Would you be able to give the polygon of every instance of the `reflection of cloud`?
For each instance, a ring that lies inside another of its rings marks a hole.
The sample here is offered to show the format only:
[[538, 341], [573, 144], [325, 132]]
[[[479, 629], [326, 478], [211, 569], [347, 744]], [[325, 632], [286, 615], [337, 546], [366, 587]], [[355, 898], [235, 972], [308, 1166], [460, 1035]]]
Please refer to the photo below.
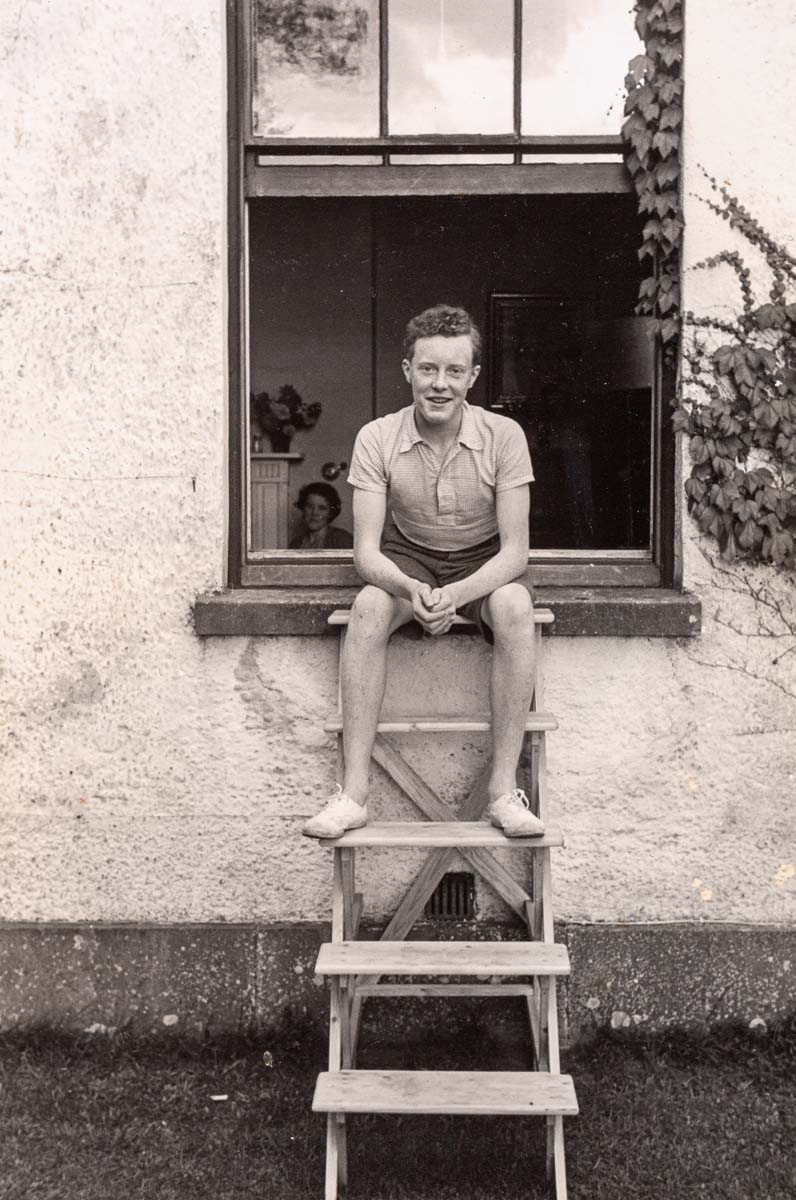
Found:
[[392, 133], [483, 133], [510, 132], [512, 127], [512, 41], [510, 20], [490, 21], [493, 16], [511, 17], [511, 9], [500, 0], [498, 4], [479, 4], [467, 21], [452, 21], [446, 15], [452, 8], [443, 9], [444, 21], [440, 23], [440, 2], [419, 8], [416, 0], [395, 8], [391, 25], [390, 54], [390, 128]]
[[554, 73], [559, 60], [565, 52], [570, 39], [586, 29], [595, 30], [605, 18], [604, 9], [616, 9], [616, 0], [559, 0], [552, 4], [547, 0], [523, 0], [523, 70], [536, 77]]
[[[543, 5], [547, 18], [534, 28], [529, 19], [524, 28], [525, 51], [522, 90], [523, 132], [530, 134], [619, 133], [624, 95], [624, 78], [630, 58], [644, 51], [633, 26], [632, 14], [619, 8], [613, 0], [562, 0], [554, 6]], [[540, 0], [533, 0], [525, 6], [536, 11], [540, 8]], [[584, 13], [592, 15], [588, 20], [575, 20], [574, 9], [579, 17]]]

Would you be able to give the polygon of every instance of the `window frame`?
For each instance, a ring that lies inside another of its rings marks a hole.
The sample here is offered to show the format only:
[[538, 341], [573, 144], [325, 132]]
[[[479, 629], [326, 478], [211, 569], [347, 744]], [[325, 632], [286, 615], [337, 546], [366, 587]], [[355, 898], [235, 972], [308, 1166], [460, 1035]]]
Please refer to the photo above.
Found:
[[[482, 195], [631, 193], [633, 184], [623, 163], [559, 163], [522, 161], [524, 155], [546, 153], [564, 155], [619, 153], [624, 148], [621, 136], [519, 136], [521, 72], [515, 68], [515, 133], [511, 135], [431, 135], [390, 137], [386, 132], [386, 81], [381, 71], [381, 131], [376, 139], [284, 139], [253, 135], [251, 117], [251, 25], [254, 0], [227, 0], [228, 116], [228, 280], [230, 412], [228, 454], [230, 482], [227, 575], [229, 587], [326, 588], [355, 587], [361, 583], [353, 565], [351, 551], [249, 551], [250, 495], [247, 425], [248, 403], [248, 264], [247, 205], [261, 196], [402, 196], [462, 194]], [[675, 393], [675, 369], [656, 344], [653, 392], [652, 551], [530, 551], [530, 562], [541, 586], [655, 588], [681, 585], [680, 555], [675, 535], [675, 440], [670, 421], [664, 419]], [[487, 153], [513, 151], [512, 165], [429, 165], [420, 173], [389, 163], [388, 153], [430, 153], [441, 151]], [[259, 166], [257, 156], [334, 153], [342, 151], [355, 155], [381, 153], [382, 166]], [[386, 0], [380, 0], [382, 59], [386, 59]], [[515, 2], [515, 62], [521, 30], [521, 0]]]

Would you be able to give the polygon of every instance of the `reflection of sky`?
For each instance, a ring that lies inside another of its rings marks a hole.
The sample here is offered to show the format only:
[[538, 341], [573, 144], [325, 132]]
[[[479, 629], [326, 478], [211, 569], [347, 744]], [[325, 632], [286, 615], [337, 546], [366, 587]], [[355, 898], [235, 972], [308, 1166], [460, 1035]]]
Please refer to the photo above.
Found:
[[524, 0], [523, 33], [523, 79], [522, 94], [523, 134], [588, 134], [619, 133], [622, 120], [624, 89], [623, 83], [629, 60], [644, 50], [635, 32], [629, 0], [528, 0]]
[[512, 72], [513, 0], [390, 0], [389, 111], [390, 133], [511, 133], [513, 121]]
[[[390, 0], [389, 73], [389, 127], [392, 134], [473, 133], [509, 133], [513, 125], [513, 0]], [[523, 0], [523, 134], [586, 134], [619, 133], [622, 118], [623, 81], [629, 59], [643, 50], [634, 30], [629, 0]], [[349, 75], [319, 74], [317, 63], [309, 60], [305, 69], [288, 62], [277, 46], [261, 40], [257, 47], [256, 132], [286, 136], [348, 137], [378, 135], [378, 0], [325, 0], [321, 7], [342, 17], [355, 8], [368, 12], [368, 39], [357, 56], [359, 71]]]

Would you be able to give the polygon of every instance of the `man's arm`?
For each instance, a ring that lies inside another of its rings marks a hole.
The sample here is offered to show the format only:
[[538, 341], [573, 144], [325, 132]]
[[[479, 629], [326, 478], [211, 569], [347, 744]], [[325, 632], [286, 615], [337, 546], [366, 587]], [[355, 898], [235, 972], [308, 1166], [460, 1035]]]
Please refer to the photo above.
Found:
[[456, 610], [468, 602], [490, 594], [499, 588], [521, 576], [526, 569], [528, 560], [530, 491], [527, 483], [496, 493], [496, 514], [501, 545], [500, 551], [469, 577], [438, 590], [443, 595], [435, 608], [443, 606], [445, 594]]
[[415, 617], [429, 632], [434, 632], [443, 619], [442, 614], [430, 611], [427, 606], [431, 599], [432, 590], [429, 584], [406, 575], [381, 552], [380, 546], [386, 513], [386, 497], [384, 493], [367, 491], [355, 486], [353, 500], [354, 530], [354, 567], [363, 580], [382, 589], [395, 597], [406, 599], [411, 603]]

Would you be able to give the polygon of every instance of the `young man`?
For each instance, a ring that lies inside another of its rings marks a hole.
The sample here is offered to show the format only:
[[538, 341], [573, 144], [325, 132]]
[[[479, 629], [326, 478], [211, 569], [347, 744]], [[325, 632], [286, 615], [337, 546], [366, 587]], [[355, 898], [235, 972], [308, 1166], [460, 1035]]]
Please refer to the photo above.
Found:
[[366, 584], [352, 606], [342, 667], [344, 779], [336, 795], [302, 829], [306, 836], [333, 837], [366, 823], [369, 763], [385, 688], [388, 639], [396, 629], [414, 618], [430, 636], [448, 631], [457, 613], [474, 620], [494, 648], [490, 684], [493, 754], [487, 816], [510, 836], [541, 834], [544, 828], [516, 783], [516, 769], [533, 688], [535, 647], [532, 590], [527, 571], [529, 488], [533, 475], [525, 436], [515, 421], [468, 404], [466, 397], [480, 373], [481, 341], [479, 330], [465, 310], [438, 305], [411, 319], [407, 328], [402, 369], [412, 391], [413, 405], [364, 425], [357, 438], [348, 482], [354, 487], [354, 564]]

